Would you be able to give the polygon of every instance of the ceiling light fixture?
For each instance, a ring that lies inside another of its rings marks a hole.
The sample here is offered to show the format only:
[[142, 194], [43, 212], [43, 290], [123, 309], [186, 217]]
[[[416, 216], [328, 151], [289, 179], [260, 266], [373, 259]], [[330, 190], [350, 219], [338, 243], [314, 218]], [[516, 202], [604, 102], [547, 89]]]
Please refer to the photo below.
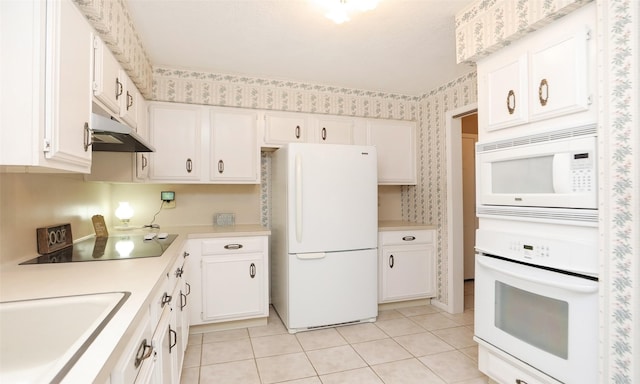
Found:
[[355, 13], [366, 12], [375, 9], [381, 0], [315, 0], [316, 5], [317, 4], [325, 10], [325, 16], [333, 21], [338, 25], [350, 20], [350, 16]]

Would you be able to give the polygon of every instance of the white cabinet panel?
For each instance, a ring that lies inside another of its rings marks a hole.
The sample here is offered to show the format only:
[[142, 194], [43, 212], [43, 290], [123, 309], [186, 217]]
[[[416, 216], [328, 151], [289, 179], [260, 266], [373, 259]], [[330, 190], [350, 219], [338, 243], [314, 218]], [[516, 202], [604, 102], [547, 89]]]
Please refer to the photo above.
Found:
[[94, 96], [110, 110], [118, 116], [120, 115], [120, 99], [124, 92], [124, 87], [122, 82], [119, 77], [120, 75], [120, 66], [117, 60], [109, 49], [97, 35], [94, 39], [94, 71], [93, 88]]
[[401, 185], [405, 184], [412, 185], [416, 185], [416, 122], [387, 120], [368, 120], [368, 144], [376, 147], [378, 159], [378, 184], [395, 185]]
[[260, 162], [257, 138], [257, 129], [258, 113], [250, 110], [234, 110], [217, 108], [210, 111], [210, 126], [211, 132], [210, 175], [211, 181], [225, 181], [237, 183], [251, 183], [260, 184]]
[[315, 133], [315, 138], [318, 143], [327, 144], [354, 144], [353, 132], [354, 128], [354, 119], [350, 118], [334, 117], [323, 117], [325, 116], [317, 118]]
[[280, 145], [292, 142], [307, 142], [308, 133], [310, 124], [308, 115], [298, 113], [272, 112], [265, 112], [264, 143], [268, 145]]
[[163, 103], [150, 105], [150, 141], [157, 151], [150, 154], [150, 171], [149, 178], [153, 180], [166, 181], [196, 181], [200, 180], [202, 164], [200, 147], [202, 126], [201, 117], [201, 108], [178, 104]]
[[487, 131], [525, 123], [528, 118], [528, 96], [527, 55], [517, 55], [499, 60], [494, 64], [490, 62], [486, 63], [486, 75], [479, 79], [479, 98], [487, 98]]

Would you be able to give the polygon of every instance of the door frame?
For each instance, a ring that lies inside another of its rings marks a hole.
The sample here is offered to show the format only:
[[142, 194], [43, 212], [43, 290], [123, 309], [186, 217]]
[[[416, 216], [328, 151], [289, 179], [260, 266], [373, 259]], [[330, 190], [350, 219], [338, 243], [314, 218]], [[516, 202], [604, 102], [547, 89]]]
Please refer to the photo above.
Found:
[[462, 179], [462, 125], [461, 118], [477, 112], [477, 103], [472, 103], [446, 112], [445, 117], [446, 126], [445, 130], [447, 177], [447, 283], [448, 300], [445, 308], [448, 313], [462, 313], [464, 309], [464, 266], [463, 243], [464, 239], [463, 224], [462, 194], [463, 190]]

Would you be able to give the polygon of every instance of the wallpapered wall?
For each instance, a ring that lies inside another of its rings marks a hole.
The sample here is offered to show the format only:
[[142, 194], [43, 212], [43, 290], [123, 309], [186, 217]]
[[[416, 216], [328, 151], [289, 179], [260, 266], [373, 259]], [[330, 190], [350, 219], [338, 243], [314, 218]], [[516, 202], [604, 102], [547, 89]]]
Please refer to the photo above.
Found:
[[[600, 376], [598, 383], [640, 383], [640, 292], [638, 288], [640, 278], [640, 160], [637, 155], [640, 151], [640, 105], [637, 101], [640, 96], [640, 2], [636, 0], [596, 0], [598, 20], [596, 35], [598, 51], [598, 103], [600, 107], [598, 118], [599, 155], [600, 269]], [[456, 17], [457, 57], [459, 62], [476, 59], [487, 55], [532, 30], [536, 29], [590, 1], [572, 0], [477, 0]]]

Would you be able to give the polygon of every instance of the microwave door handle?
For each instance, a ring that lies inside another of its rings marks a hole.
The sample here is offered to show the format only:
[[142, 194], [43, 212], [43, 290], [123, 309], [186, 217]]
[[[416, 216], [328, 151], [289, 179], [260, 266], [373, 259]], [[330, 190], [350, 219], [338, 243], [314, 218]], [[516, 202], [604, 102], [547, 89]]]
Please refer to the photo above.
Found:
[[571, 172], [571, 153], [558, 153], [553, 155], [552, 168], [552, 180], [554, 193], [559, 194], [567, 194], [571, 192], [572, 177]]
[[480, 257], [477, 257], [476, 260], [478, 264], [488, 269], [522, 280], [530, 281], [530, 282], [543, 285], [551, 286], [565, 290], [571, 291], [576, 293], [589, 294], [594, 293], [598, 291], [598, 284], [568, 284], [551, 280], [543, 280], [535, 278], [532, 274], [527, 274], [527, 275], [516, 273], [510, 270], [493, 265], [489, 265], [493, 263], [488, 263]]

